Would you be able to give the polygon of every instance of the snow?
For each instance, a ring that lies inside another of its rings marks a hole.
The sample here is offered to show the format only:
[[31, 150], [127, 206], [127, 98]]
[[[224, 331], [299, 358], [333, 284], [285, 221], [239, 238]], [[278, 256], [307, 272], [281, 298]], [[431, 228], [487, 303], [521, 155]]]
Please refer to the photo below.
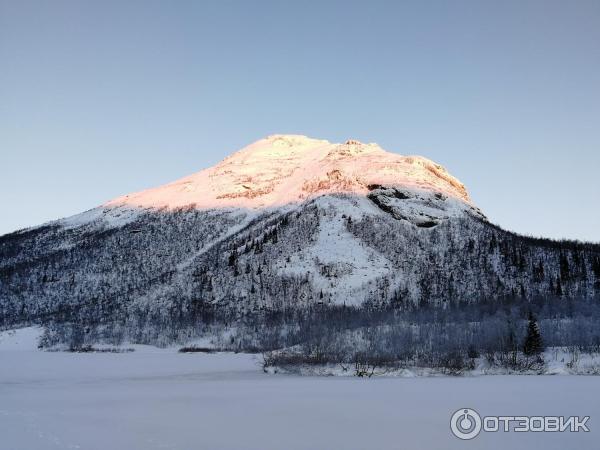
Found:
[[464, 186], [441, 166], [421, 156], [403, 156], [385, 151], [376, 144], [365, 144], [355, 141], [338, 144], [297, 135], [274, 135], [258, 141], [233, 154], [215, 166], [163, 186], [119, 197], [106, 203], [106, 207], [128, 206], [138, 208], [172, 208], [193, 206], [202, 209], [234, 207], [245, 208], [264, 208], [300, 202], [325, 193], [341, 192], [365, 195], [373, 184], [400, 186], [418, 191], [436, 191], [458, 200], [466, 208], [472, 206]]
[[43, 330], [41, 327], [27, 327], [18, 329], [4, 331], [0, 332], [0, 352], [15, 351], [37, 351], [38, 342]]
[[[135, 352], [118, 354], [104, 353], [81, 354], [36, 351], [33, 338], [40, 332], [30, 329], [1, 334], [0, 359], [0, 446], [1, 450], [104, 449], [120, 450], [187, 449], [303, 450], [314, 449], [463, 449], [467, 447], [493, 449], [531, 449], [596, 448], [600, 405], [597, 399], [600, 378], [579, 376], [514, 376], [379, 378], [309, 377], [264, 374], [260, 368], [260, 356], [240, 354], [179, 354], [175, 350], [138, 346]], [[450, 435], [449, 420], [452, 413], [461, 407], [472, 407], [482, 415], [590, 415], [590, 433], [481, 433], [471, 445]], [[7, 344], [14, 343], [22, 351], [8, 351]]]
[[134, 221], [143, 212], [138, 208], [132, 207], [125, 205], [121, 205], [116, 207], [98, 207], [70, 217], [61, 219], [52, 223], [56, 223], [67, 229], [76, 228], [93, 223], [110, 228], [115, 228], [123, 226]]
[[256, 218], [257, 214], [251, 211], [239, 213], [236, 217], [239, 221], [238, 225], [233, 226], [228, 229], [224, 230], [220, 236], [212, 242], [199, 250], [177, 265], [177, 270], [180, 271], [190, 266], [194, 260], [211, 249], [211, 248], [235, 234], [244, 228]]
[[299, 275], [308, 274], [315, 292], [323, 292], [325, 297], [330, 295], [339, 302], [348, 305], [360, 305], [364, 300], [364, 291], [380, 277], [388, 275], [393, 264], [378, 252], [370, 248], [346, 230], [345, 222], [349, 216], [358, 221], [365, 212], [382, 213], [376, 210], [371, 211], [373, 207], [365, 198], [355, 197], [340, 198], [325, 196], [314, 200], [328, 214], [321, 218], [316, 242], [291, 257], [289, 262], [285, 260], [277, 262], [280, 274], [294, 274]]
[[574, 348], [567, 349], [563, 348], [550, 348], [545, 351], [544, 358], [546, 365], [545, 373], [553, 375], [579, 374], [600, 375], [600, 354], [596, 353], [581, 353], [578, 349]]

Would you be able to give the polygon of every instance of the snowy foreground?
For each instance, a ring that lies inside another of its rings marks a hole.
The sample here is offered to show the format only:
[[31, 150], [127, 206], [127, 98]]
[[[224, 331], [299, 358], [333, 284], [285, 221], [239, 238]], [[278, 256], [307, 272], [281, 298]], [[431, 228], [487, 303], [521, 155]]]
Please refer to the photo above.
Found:
[[[399, 378], [307, 377], [263, 374], [259, 362], [260, 357], [240, 354], [179, 354], [173, 349], [164, 350], [138, 346], [132, 354], [40, 352], [35, 347], [36, 330], [29, 329], [12, 334], [0, 333], [0, 450], [87, 449], [255, 449], [259, 450], [276, 449], [424, 449], [497, 448], [592, 449], [600, 446], [600, 378], [592, 376], [500, 376]], [[461, 441], [451, 434], [449, 424], [451, 413], [462, 407], [474, 408], [482, 415], [589, 415], [589, 433], [482, 433], [472, 441]]]

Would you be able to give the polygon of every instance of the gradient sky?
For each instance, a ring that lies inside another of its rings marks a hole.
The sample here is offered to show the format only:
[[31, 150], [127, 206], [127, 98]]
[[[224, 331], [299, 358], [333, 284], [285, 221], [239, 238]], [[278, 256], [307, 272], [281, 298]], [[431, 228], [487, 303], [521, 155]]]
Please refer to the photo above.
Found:
[[383, 148], [403, 154], [419, 154], [435, 160], [464, 182], [475, 202], [495, 224], [526, 234], [600, 241], [600, 1], [348, 2], [170, 1], [0, 1], [0, 234], [86, 210], [121, 194], [160, 185], [214, 164], [230, 153], [270, 133], [298, 133], [339, 142], [350, 138], [380, 144]]

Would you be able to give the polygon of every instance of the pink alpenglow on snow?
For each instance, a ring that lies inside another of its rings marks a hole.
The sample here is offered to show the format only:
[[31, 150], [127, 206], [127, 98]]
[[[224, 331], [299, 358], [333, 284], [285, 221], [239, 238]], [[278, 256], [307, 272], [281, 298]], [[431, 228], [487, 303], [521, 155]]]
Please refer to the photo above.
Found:
[[153, 209], [191, 207], [201, 209], [224, 208], [266, 208], [301, 202], [327, 193], [346, 193], [364, 196], [374, 189], [381, 187], [396, 187], [415, 192], [429, 191], [450, 198], [456, 209], [478, 211], [472, 204], [464, 185], [441, 166], [421, 156], [403, 156], [385, 151], [376, 144], [366, 144], [350, 140], [342, 144], [332, 143], [299, 135], [273, 135], [254, 143], [231, 155], [215, 166], [165, 185], [116, 198], [102, 206], [109, 207], [127, 206]]

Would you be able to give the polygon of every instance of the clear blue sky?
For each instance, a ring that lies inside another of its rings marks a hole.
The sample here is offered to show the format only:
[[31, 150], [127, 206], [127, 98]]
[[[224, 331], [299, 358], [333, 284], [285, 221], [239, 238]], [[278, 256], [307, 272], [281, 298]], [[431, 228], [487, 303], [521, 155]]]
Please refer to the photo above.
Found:
[[340, 142], [352, 137], [403, 154], [421, 154], [442, 164], [465, 183], [473, 198], [493, 222], [522, 233], [600, 241], [600, 1], [440, 1], [390, 2], [130, 1], [56, 1], [0, 0], [0, 233], [80, 212], [119, 195], [168, 182], [216, 163], [232, 151], [271, 133], [297, 133]]

